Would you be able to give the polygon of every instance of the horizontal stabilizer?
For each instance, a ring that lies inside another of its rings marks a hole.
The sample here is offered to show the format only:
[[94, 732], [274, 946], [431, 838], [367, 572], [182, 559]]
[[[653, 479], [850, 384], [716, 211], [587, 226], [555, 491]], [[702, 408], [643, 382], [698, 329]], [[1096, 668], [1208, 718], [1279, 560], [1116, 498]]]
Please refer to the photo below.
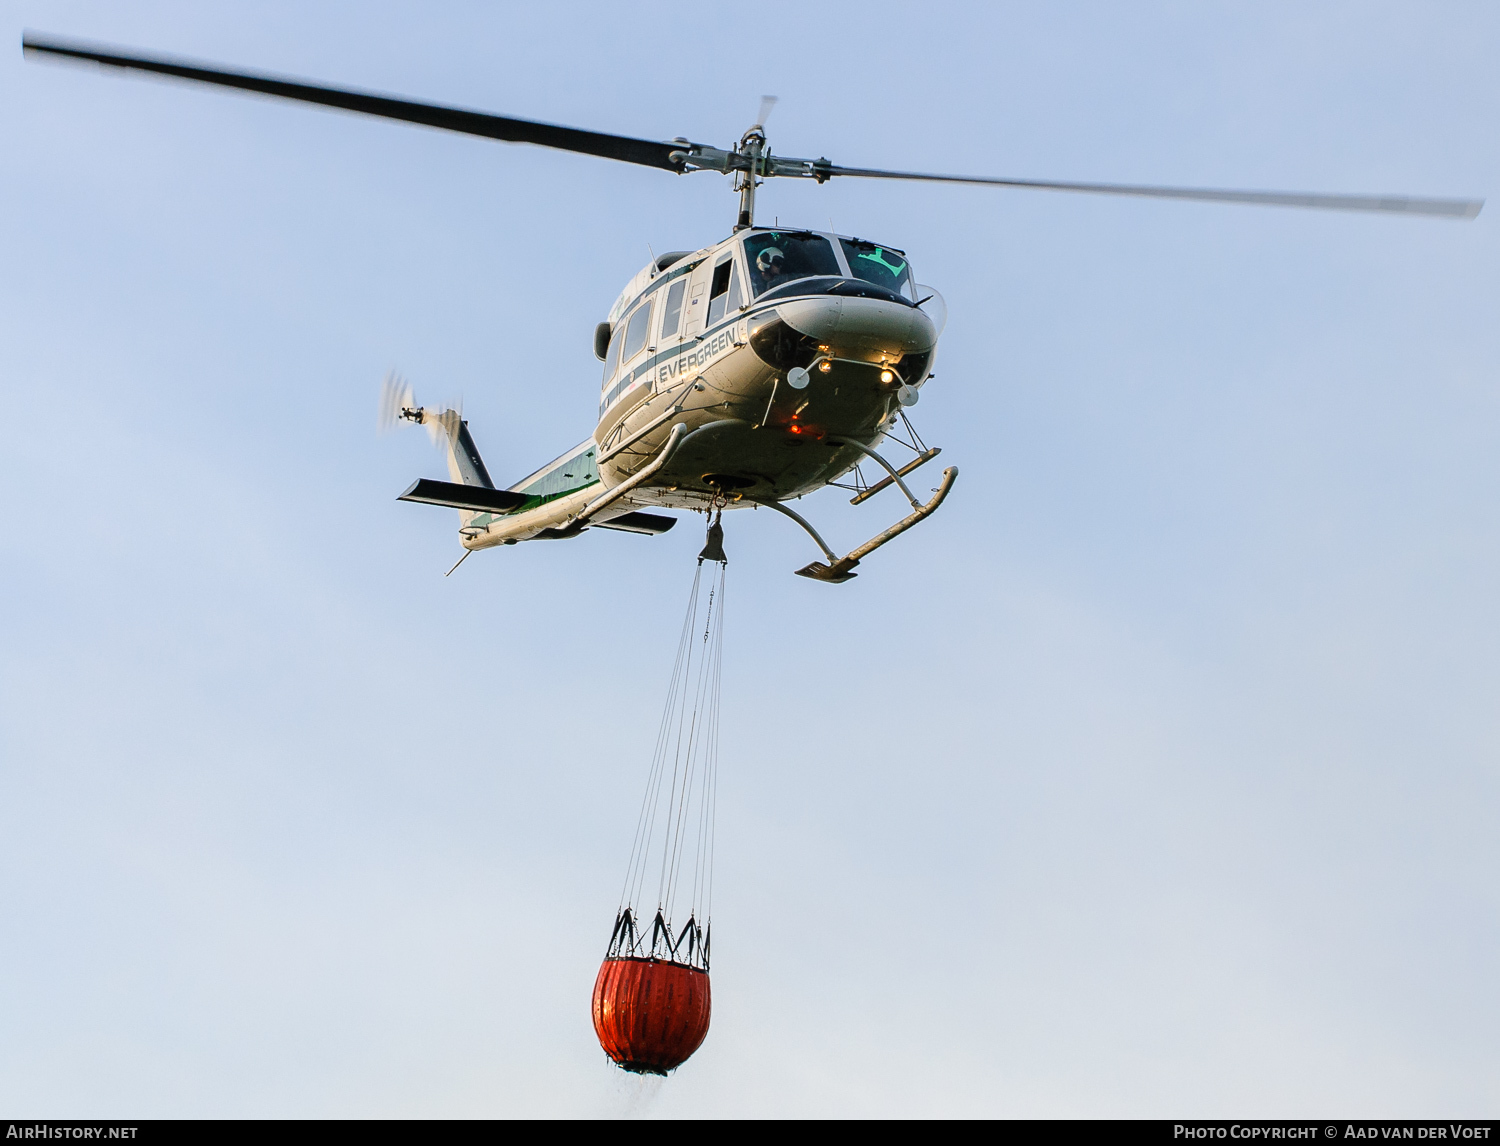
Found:
[[473, 511], [503, 513], [516, 509], [528, 500], [528, 495], [512, 491], [429, 479], [418, 479], [398, 500]]
[[625, 531], [651, 535], [665, 533], [677, 523], [677, 518], [642, 512], [631, 512], [605, 521], [595, 521], [591, 523], [595, 527]]

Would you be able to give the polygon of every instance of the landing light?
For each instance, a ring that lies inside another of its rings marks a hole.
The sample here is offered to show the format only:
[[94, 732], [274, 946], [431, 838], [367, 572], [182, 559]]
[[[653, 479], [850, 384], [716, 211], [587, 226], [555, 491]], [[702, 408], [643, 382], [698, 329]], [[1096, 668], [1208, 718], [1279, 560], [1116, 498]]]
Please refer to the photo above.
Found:
[[880, 381], [883, 383], [890, 383], [894, 378], [893, 373], [889, 370], [882, 370], [880, 376]]
[[819, 365], [820, 372], [827, 373], [831, 371], [832, 365], [830, 361], [825, 361]]

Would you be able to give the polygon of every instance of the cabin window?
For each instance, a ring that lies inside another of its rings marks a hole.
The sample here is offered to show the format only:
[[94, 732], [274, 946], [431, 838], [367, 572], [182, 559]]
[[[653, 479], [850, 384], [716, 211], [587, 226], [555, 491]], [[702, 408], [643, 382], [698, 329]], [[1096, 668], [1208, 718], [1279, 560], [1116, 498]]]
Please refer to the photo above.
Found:
[[733, 263], [731, 255], [714, 268], [709, 297], [709, 306], [706, 325], [711, 326], [724, 316], [731, 281], [733, 277]]
[[679, 329], [684, 295], [687, 283], [686, 277], [679, 279], [668, 288], [661, 333], [662, 340], [676, 335]]
[[756, 233], [744, 241], [754, 293], [758, 295], [771, 288], [808, 276], [842, 276], [832, 245], [823, 236], [807, 232], [764, 231]]
[[914, 300], [911, 272], [909, 264], [903, 252], [864, 241], [843, 239], [841, 244], [853, 276], [894, 291]]
[[649, 301], [640, 306], [632, 315], [626, 324], [620, 362], [627, 362], [645, 346], [649, 330], [652, 306]]

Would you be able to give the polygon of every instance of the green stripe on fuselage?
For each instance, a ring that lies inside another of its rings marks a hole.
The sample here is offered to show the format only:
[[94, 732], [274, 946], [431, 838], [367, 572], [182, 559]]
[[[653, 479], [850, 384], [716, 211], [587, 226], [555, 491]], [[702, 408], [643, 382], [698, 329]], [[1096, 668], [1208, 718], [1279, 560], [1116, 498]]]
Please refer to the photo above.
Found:
[[503, 513], [479, 513], [470, 521], [472, 525], [486, 525], [502, 517], [513, 516], [530, 511], [558, 499], [600, 483], [595, 456], [596, 447], [590, 442], [580, 451], [566, 455], [529, 479], [508, 488], [514, 491], [529, 495], [525, 501], [514, 509]]

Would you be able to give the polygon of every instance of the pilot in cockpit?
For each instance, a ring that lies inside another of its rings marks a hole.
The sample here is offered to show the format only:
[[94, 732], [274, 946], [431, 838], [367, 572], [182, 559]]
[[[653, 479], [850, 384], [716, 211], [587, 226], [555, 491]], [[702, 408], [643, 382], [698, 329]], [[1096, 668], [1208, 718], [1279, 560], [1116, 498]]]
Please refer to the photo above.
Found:
[[755, 263], [759, 279], [757, 295], [789, 279], [786, 272], [785, 257], [783, 251], [775, 247], [768, 247], [758, 255]]

